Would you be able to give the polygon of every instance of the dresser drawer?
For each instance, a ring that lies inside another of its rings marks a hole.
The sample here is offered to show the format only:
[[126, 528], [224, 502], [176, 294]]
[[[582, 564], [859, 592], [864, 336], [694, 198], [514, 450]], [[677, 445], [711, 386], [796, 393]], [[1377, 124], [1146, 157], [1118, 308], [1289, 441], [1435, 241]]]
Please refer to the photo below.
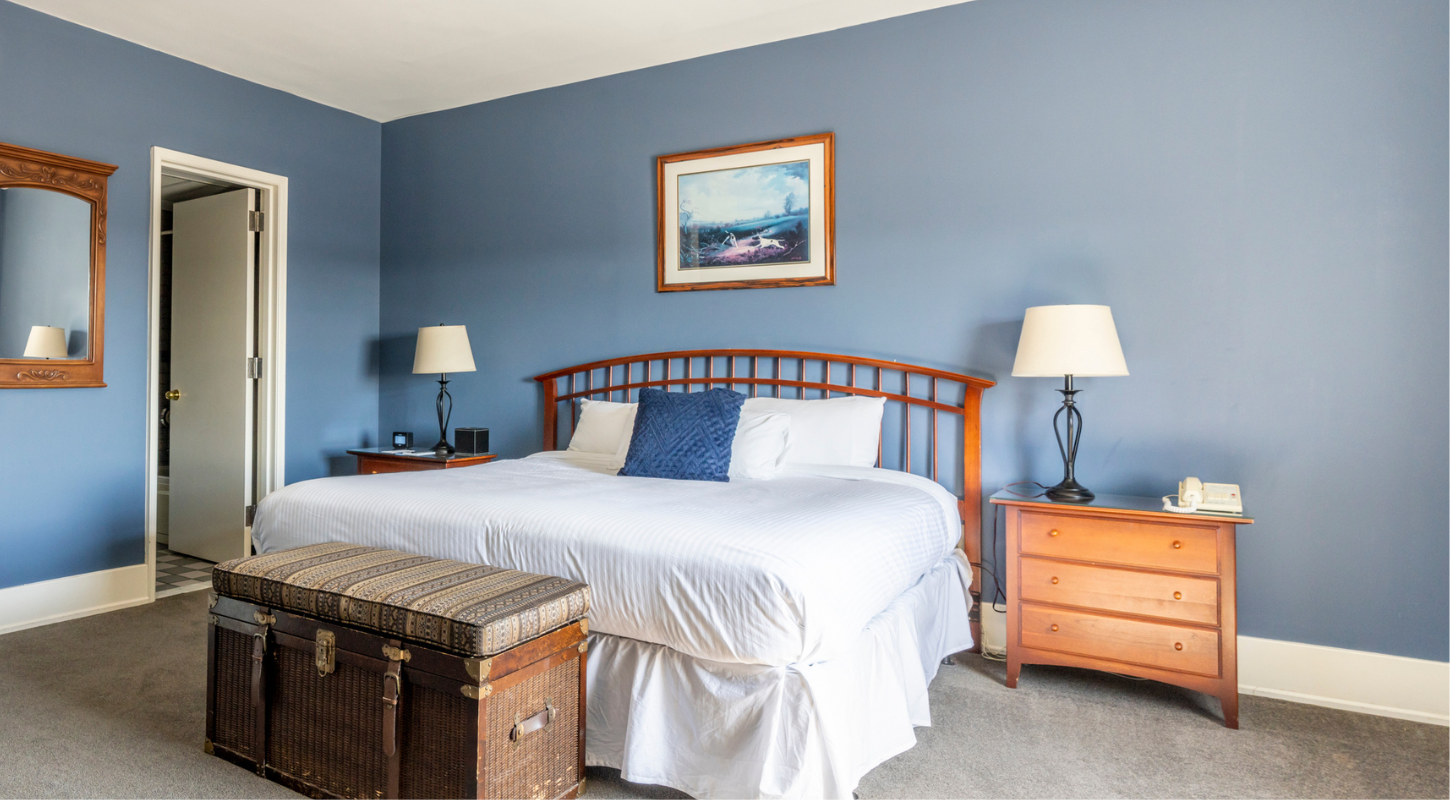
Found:
[[1019, 578], [1020, 596], [1023, 600], [1077, 606], [1212, 625], [1219, 624], [1219, 583], [1217, 579], [1142, 572], [1026, 557], [1020, 560]]
[[1072, 516], [1022, 511], [1021, 515], [1020, 552], [1059, 558], [1213, 574], [1218, 573], [1217, 528], [1179, 524]]
[[424, 461], [403, 461], [390, 459], [370, 458], [361, 455], [358, 459], [358, 474], [367, 474], [391, 473], [442, 469], [446, 466], [443, 462], [431, 463]]
[[1020, 607], [1021, 644], [1027, 647], [1117, 661], [1213, 677], [1219, 675], [1219, 633], [1215, 631], [1105, 616], [1090, 613], [1048, 608], [1023, 602]]

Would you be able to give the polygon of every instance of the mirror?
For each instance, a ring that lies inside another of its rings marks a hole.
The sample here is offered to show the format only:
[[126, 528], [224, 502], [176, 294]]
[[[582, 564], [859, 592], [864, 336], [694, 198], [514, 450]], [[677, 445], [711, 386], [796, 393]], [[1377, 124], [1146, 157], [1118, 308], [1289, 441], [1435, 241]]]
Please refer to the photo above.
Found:
[[116, 169], [111, 165], [0, 143], [0, 388], [102, 387], [103, 383], [104, 263], [107, 177]]
[[90, 203], [73, 196], [45, 189], [12, 186], [0, 188], [0, 358], [85, 359], [89, 354], [88, 340], [90, 301]]

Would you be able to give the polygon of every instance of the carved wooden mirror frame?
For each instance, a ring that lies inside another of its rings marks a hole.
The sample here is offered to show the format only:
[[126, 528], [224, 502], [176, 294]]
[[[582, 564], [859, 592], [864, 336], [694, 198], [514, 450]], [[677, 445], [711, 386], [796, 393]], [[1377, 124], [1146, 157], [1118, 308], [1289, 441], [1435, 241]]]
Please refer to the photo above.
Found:
[[55, 388], [104, 387], [103, 374], [107, 181], [116, 166], [8, 144], [0, 143], [0, 187], [30, 187], [62, 192], [91, 204], [91, 226], [88, 355], [86, 359], [56, 359], [48, 360], [0, 358], [0, 388]]

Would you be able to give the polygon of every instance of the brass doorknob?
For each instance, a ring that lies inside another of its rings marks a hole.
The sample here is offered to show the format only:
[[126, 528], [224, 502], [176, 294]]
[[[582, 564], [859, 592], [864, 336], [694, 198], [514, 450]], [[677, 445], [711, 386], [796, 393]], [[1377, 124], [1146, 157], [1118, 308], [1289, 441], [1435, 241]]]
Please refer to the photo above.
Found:
[[168, 391], [163, 395], [167, 400], [174, 401], [181, 399], [182, 394], [179, 390], [173, 389]]

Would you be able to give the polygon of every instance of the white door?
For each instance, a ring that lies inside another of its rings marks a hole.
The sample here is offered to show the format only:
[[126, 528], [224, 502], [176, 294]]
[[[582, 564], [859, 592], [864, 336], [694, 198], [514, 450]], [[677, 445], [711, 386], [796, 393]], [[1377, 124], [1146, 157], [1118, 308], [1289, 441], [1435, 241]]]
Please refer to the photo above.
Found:
[[171, 387], [181, 395], [170, 403], [170, 549], [210, 561], [221, 561], [251, 554], [246, 512], [253, 493], [253, 381], [247, 377], [247, 358], [254, 354], [255, 234], [249, 230], [249, 213], [253, 206], [254, 189], [240, 189], [173, 205]]

